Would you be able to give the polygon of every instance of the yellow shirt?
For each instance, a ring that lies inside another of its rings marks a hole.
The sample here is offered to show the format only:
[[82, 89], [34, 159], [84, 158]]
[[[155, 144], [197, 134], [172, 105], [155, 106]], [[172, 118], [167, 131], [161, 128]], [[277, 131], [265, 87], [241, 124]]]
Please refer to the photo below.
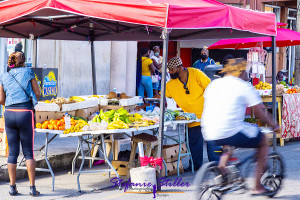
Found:
[[151, 76], [150, 68], [149, 66], [153, 63], [152, 59], [151, 59], [147, 57], [142, 57], [142, 75], [145, 76]]
[[[181, 109], [185, 112], [194, 113], [196, 114], [197, 118], [199, 118], [200, 120], [203, 111], [204, 103], [204, 99], [203, 95], [206, 88], [211, 81], [203, 72], [198, 69], [192, 68], [188, 68], [188, 76], [187, 87], [190, 93], [191, 94], [186, 94], [186, 89], [184, 89], [184, 86], [182, 82], [177, 78], [178, 79], [172, 79], [167, 83], [166, 88], [166, 97], [173, 98]], [[201, 122], [195, 122], [188, 125], [191, 129], [191, 127], [199, 126]]]

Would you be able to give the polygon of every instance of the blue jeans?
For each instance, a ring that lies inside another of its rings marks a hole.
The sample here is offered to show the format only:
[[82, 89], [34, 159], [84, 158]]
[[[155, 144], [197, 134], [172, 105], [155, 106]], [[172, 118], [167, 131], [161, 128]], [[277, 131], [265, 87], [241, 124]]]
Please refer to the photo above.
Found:
[[149, 98], [153, 98], [153, 92], [152, 81], [151, 76], [142, 76], [141, 81], [141, 83], [139, 87], [138, 88], [138, 96], [140, 96], [144, 97], [144, 93], [146, 89], [147, 97]]
[[[202, 166], [203, 160], [203, 137], [201, 129], [201, 126], [194, 126], [196, 127], [188, 128], [189, 146], [191, 151], [192, 157], [194, 164], [195, 169], [199, 168]], [[219, 161], [220, 155], [214, 151], [220, 150], [217, 148], [219, 147], [207, 142], [207, 150], [208, 160], [211, 161]]]

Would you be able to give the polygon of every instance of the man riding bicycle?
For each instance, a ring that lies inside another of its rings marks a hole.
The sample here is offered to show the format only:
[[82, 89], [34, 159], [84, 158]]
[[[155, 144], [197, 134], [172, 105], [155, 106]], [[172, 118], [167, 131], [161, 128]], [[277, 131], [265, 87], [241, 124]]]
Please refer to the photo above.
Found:
[[[246, 70], [246, 62], [241, 59], [230, 59], [222, 71], [225, 73], [224, 78], [217, 79], [208, 85], [204, 95], [204, 110], [201, 118], [203, 130], [203, 135], [205, 140], [215, 145], [232, 146], [243, 148], [257, 148], [257, 163], [255, 177], [255, 187], [252, 191], [253, 195], [268, 195], [268, 190], [260, 184], [260, 179], [266, 167], [266, 163], [265, 158], [268, 152], [267, 139], [265, 135], [260, 132], [259, 128], [244, 122], [246, 109], [247, 107], [251, 107], [254, 111], [255, 117], [260, 119], [275, 130], [278, 127], [271, 117], [266, 115], [261, 105], [262, 100], [252, 85], [248, 84], [248, 70]], [[219, 162], [218, 166], [225, 178], [228, 172], [227, 172], [225, 167], [231, 155], [231, 152], [224, 152]]]

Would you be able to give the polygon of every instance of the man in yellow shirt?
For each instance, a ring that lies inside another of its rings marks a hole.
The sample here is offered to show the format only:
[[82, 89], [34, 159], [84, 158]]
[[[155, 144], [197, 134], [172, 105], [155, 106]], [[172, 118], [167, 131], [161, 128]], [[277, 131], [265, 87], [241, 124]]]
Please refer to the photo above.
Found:
[[[211, 81], [203, 72], [198, 69], [192, 68], [187, 69], [183, 67], [182, 60], [177, 57], [172, 57], [169, 62], [167, 66], [171, 77], [171, 80], [167, 83], [166, 88], [166, 97], [173, 98], [181, 109], [185, 112], [195, 113], [198, 119], [200, 119], [203, 111], [204, 101], [203, 95], [206, 88]], [[196, 123], [192, 123], [188, 125], [189, 140], [189, 144], [195, 169], [199, 169], [201, 167], [203, 160], [203, 138], [201, 130], [200, 122]], [[218, 157], [215, 152], [215, 147], [207, 143], [207, 152], [209, 161], [218, 160]]]

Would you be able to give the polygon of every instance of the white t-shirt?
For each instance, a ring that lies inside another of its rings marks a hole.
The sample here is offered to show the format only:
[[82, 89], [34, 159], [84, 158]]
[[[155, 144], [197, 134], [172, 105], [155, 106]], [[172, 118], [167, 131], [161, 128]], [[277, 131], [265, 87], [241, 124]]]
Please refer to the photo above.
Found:
[[157, 57], [157, 56], [154, 55], [149, 58], [156, 60], [155, 61], [158, 63], [156, 64], [160, 64], [162, 61], [162, 56]]
[[[163, 58], [162, 57], [162, 56], [157, 57], [157, 56], [154, 55], [150, 58], [153, 59], [159, 64], [161, 63]], [[168, 82], [170, 80], [170, 76], [168, 72], [166, 75], [166, 81]]]
[[227, 138], [232, 136], [241, 131], [249, 137], [255, 137], [258, 132], [258, 128], [254, 126], [249, 126], [249, 124], [244, 122], [245, 114], [247, 107], [251, 107], [261, 103], [261, 98], [255, 90], [253, 86], [239, 78], [232, 76], [226, 76], [226, 77], [215, 80], [209, 84], [205, 91], [204, 96], [204, 110], [201, 119], [201, 123], [203, 132], [203, 136], [205, 140], [217, 140]]

